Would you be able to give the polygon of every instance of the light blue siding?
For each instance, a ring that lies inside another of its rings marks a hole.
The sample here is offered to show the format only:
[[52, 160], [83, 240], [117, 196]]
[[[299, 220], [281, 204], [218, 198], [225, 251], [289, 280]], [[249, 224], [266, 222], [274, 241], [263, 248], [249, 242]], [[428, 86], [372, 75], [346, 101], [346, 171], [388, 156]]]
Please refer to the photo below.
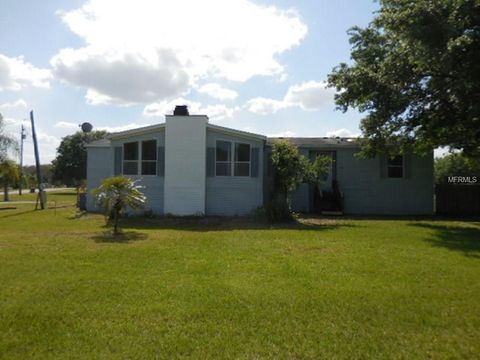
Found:
[[[405, 178], [392, 178], [384, 177], [386, 173], [386, 161], [382, 162], [378, 157], [370, 159], [358, 159], [353, 155], [359, 150], [355, 148], [336, 148], [336, 167], [338, 184], [343, 196], [344, 213], [364, 215], [370, 214], [387, 215], [412, 215], [433, 214], [433, 154], [423, 157], [415, 155], [409, 155], [404, 158], [409, 162], [405, 167]], [[303, 212], [310, 211], [312, 191], [310, 185], [302, 184], [292, 196], [292, 207], [294, 211]], [[308, 153], [307, 149], [301, 147], [300, 151], [304, 156]], [[311, 150], [324, 150], [320, 148]]]
[[[259, 171], [259, 177], [236, 177], [232, 176], [226, 177], [207, 177], [206, 188], [206, 215], [222, 215], [226, 216], [241, 215], [246, 215], [250, 213], [255, 209], [263, 205], [263, 171]], [[250, 144], [253, 147], [259, 148], [259, 169], [263, 169], [263, 155], [264, 142], [260, 140], [254, 140], [250, 138], [239, 137], [230, 135], [207, 128], [207, 148], [214, 148], [217, 140], [236, 141]]]
[[112, 147], [91, 147], [87, 149], [87, 211], [98, 211], [91, 191], [100, 185], [103, 179], [113, 175], [114, 167], [113, 158], [114, 156]]
[[410, 215], [433, 214], [433, 154], [422, 157], [415, 155], [409, 157], [411, 161], [408, 178], [395, 178], [381, 177], [381, 163], [378, 157], [371, 159], [358, 159], [354, 157], [355, 149], [339, 149], [337, 153], [337, 178], [340, 190], [344, 195], [344, 212], [348, 214], [377, 214], [400, 215]]

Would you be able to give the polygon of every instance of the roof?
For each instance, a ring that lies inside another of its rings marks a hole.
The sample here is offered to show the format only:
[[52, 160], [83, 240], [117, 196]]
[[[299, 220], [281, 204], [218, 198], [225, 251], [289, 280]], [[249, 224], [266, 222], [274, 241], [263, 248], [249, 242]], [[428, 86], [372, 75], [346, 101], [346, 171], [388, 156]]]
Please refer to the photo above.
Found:
[[133, 135], [138, 135], [146, 133], [149, 133], [156, 130], [164, 129], [165, 125], [165, 123], [159, 123], [161, 124], [156, 124], [137, 128], [123, 131], [109, 134], [106, 139], [113, 139], [124, 138]]
[[327, 137], [269, 137], [267, 140], [267, 144], [272, 144], [278, 140], [287, 140], [293, 144], [299, 147], [312, 148], [322, 148], [355, 147], [359, 147], [358, 138], [346, 137], [342, 138], [336, 137], [337, 138]]
[[267, 140], [267, 137], [263, 135], [253, 133], [234, 129], [211, 124], [207, 124], [207, 127], [213, 130], [230, 134], [236, 135], [242, 137], [259, 139], [260, 140]]
[[[107, 135], [107, 140], [114, 139], [118, 139], [125, 138], [131, 136], [143, 134], [158, 130], [163, 130], [165, 127], [165, 123], [158, 124], [142, 127], [123, 131], [114, 133]], [[244, 131], [233, 129], [211, 124], [207, 124], [207, 128], [217, 131], [242, 137], [259, 139], [261, 140], [265, 140], [268, 138], [266, 136]], [[89, 143], [89, 147], [102, 146], [109, 146], [109, 143], [96, 144], [96, 142]], [[196, 115], [190, 115], [191, 117]]]
[[89, 143], [84, 146], [88, 147], [109, 147], [111, 143], [109, 139], [103, 138], [105, 139], [96, 140]]
[[[359, 147], [358, 138], [348, 137], [334, 137], [336, 138], [328, 137], [266, 137], [266, 136], [249, 132], [220, 126], [207, 123], [207, 128], [212, 130], [246, 138], [252, 138], [265, 141], [270, 145], [279, 140], [287, 140], [298, 147], [311, 148], [333, 148], [344, 147], [355, 148]], [[107, 138], [91, 142], [87, 147], [109, 147], [112, 139], [119, 139], [131, 136], [150, 133], [157, 130], [164, 130], [165, 126], [165, 123], [158, 124], [142, 127], [114, 133], [107, 136]]]

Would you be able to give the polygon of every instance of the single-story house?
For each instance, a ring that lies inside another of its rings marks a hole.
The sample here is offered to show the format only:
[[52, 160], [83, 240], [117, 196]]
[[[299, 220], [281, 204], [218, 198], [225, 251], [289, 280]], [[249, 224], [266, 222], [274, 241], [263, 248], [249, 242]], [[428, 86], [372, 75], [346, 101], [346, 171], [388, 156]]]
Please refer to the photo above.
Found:
[[[167, 115], [164, 123], [111, 134], [105, 139], [90, 143], [87, 147], [87, 182], [88, 186], [87, 209], [91, 211], [98, 210], [90, 191], [100, 185], [103, 178], [123, 174], [133, 179], [139, 179], [148, 200], [147, 208], [156, 214], [189, 215], [246, 215], [265, 204], [269, 198], [272, 185], [272, 169], [269, 159], [272, 143], [279, 139], [210, 124], [206, 115], [189, 115], [187, 108], [178, 106], [172, 115]], [[398, 156], [392, 159], [382, 155], [369, 159], [360, 159], [354, 155], [360, 148], [355, 138], [335, 138], [313, 137], [309, 138], [286, 138], [298, 147], [301, 153], [311, 158], [319, 154], [331, 156], [333, 160], [330, 171], [322, 189], [308, 184], [302, 184], [293, 196], [292, 205], [295, 211], [314, 213], [329, 210], [352, 214], [416, 215], [433, 213], [433, 152], [427, 156], [410, 155]]]

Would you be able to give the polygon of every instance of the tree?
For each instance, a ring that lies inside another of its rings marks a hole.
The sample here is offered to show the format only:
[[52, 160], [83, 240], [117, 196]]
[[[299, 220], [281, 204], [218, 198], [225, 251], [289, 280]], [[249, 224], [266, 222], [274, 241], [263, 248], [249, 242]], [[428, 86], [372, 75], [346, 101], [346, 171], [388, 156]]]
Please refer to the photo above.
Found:
[[19, 176], [20, 174], [18, 165], [14, 161], [10, 160], [4, 160], [0, 162], [0, 181], [3, 186], [4, 192], [4, 202], [9, 201], [9, 186], [13, 184], [19, 180]]
[[136, 209], [144, 207], [146, 201], [146, 197], [140, 190], [141, 186], [136, 185], [135, 182], [126, 177], [121, 176], [111, 177], [103, 179], [101, 186], [92, 191], [97, 202], [102, 208], [106, 217], [109, 219], [108, 224], [113, 224], [113, 234], [118, 236], [118, 222], [121, 215], [125, 212], [127, 208]]
[[421, 154], [440, 146], [448, 146], [455, 149], [462, 149], [467, 156], [474, 156], [480, 153], [480, 61], [480, 2], [476, 0], [380, 0], [380, 9], [372, 23], [366, 28], [353, 27], [348, 32], [352, 46], [351, 57], [353, 61], [351, 65], [343, 63], [334, 68], [328, 78], [329, 86], [337, 88], [335, 99], [338, 108], [345, 112], [351, 107], [367, 114], [360, 123], [363, 136], [362, 155], [372, 156], [377, 152], [392, 150], [403, 152], [412, 149]]
[[[28, 183], [27, 186], [34, 187], [38, 187], [36, 175], [36, 166], [34, 165], [23, 166], [22, 172], [25, 178], [25, 181]], [[53, 164], [41, 164], [40, 166], [42, 178], [41, 181], [42, 184], [46, 183], [51, 184], [54, 182], [53, 177]]]
[[89, 133], [78, 132], [72, 135], [67, 136], [63, 138], [57, 150], [57, 157], [52, 161], [53, 167], [53, 179], [69, 186], [75, 185], [82, 180], [86, 179], [86, 171], [87, 153], [85, 145], [92, 141], [104, 138], [108, 133], [104, 131], [94, 131]]
[[449, 154], [443, 157], [435, 159], [435, 184], [447, 183], [449, 175], [450, 176], [477, 177], [477, 179], [480, 179], [480, 159], [467, 158], [467, 157], [460, 153], [456, 153], [452, 154]]
[[17, 144], [16, 140], [5, 132], [5, 123], [2, 114], [0, 114], [0, 162], [2, 162], [8, 158], [8, 154], [9, 150], [15, 150], [17, 146]]
[[328, 156], [319, 156], [312, 162], [306, 157], [300, 154], [298, 148], [287, 140], [280, 140], [273, 144], [271, 159], [274, 170], [274, 182], [272, 198], [266, 208], [267, 212], [267, 217], [272, 221], [289, 221], [293, 219], [293, 215], [291, 209], [291, 197], [294, 191], [303, 183], [312, 183], [316, 185], [321, 182], [328, 170], [331, 160]]

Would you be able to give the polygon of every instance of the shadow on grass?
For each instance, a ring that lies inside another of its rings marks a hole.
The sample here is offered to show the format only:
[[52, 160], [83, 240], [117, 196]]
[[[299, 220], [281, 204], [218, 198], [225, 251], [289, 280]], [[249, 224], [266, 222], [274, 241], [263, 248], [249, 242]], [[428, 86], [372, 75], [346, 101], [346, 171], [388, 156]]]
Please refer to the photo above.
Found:
[[24, 215], [30, 213], [36, 212], [38, 210], [32, 209], [31, 210], [19, 211], [9, 214], [0, 216], [0, 219], [8, 218], [13, 217]]
[[417, 221], [440, 222], [454, 220], [471, 223], [476, 225], [480, 225], [480, 216], [455, 216], [425, 215], [346, 215], [341, 218], [345, 220], [364, 221]]
[[68, 217], [69, 221], [70, 220], [80, 219], [88, 216], [89, 214], [88, 212], [83, 210], [79, 210], [74, 214]]
[[127, 243], [135, 241], [144, 240], [148, 237], [147, 234], [142, 233], [134, 231], [123, 231], [117, 235], [113, 235], [112, 231], [110, 230], [90, 237], [97, 243]]
[[14, 207], [10, 206], [11, 207], [0, 207], [0, 211], [5, 210], [14, 210], [18, 208]]
[[433, 230], [433, 237], [424, 240], [437, 247], [441, 247], [456, 251], [462, 252], [464, 255], [480, 259], [480, 227], [464, 227], [452, 225], [452, 226], [436, 224], [416, 223], [412, 223], [411, 226], [418, 227], [426, 229]]
[[121, 220], [122, 227], [128, 229], [164, 229], [205, 232], [216, 231], [249, 230], [325, 230], [343, 227], [355, 227], [359, 226], [350, 223], [340, 222], [336, 219], [332, 218], [322, 218], [318, 217], [300, 218], [296, 221], [285, 223], [275, 223], [275, 224], [259, 221], [246, 217], [155, 217], [151, 218], [135, 217], [129, 217]]

